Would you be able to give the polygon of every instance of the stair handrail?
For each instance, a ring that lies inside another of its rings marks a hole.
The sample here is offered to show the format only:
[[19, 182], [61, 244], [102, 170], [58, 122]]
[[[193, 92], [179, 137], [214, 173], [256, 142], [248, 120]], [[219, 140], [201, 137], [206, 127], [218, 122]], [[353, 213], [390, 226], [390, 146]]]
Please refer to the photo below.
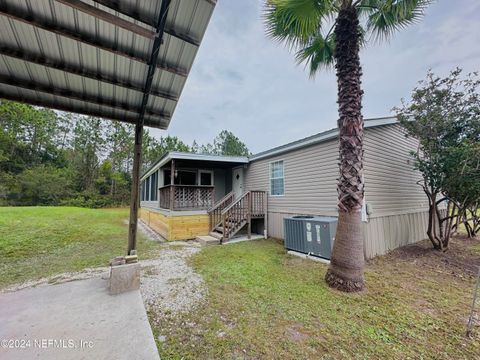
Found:
[[218, 225], [222, 223], [222, 218], [221, 211], [226, 207], [232, 202], [234, 201], [234, 192], [232, 191], [226, 195], [211, 208], [207, 211], [209, 216], [209, 225], [210, 231], [213, 231]]
[[234, 193], [233, 191], [227, 194], [216, 203], [210, 208], [206, 211], [210, 213], [218, 208], [233, 197], [234, 197]]
[[248, 195], [249, 195], [250, 191], [247, 191], [240, 197], [233, 202], [228, 206], [222, 210], [221, 214], [222, 216], [224, 215], [230, 210], [244, 198]]
[[[237, 199], [231, 204], [227, 207], [221, 212], [222, 225], [223, 229], [223, 235], [219, 242], [222, 244], [224, 240], [229, 240], [234, 233], [240, 229], [240, 227], [232, 228], [232, 224], [229, 222], [233, 219], [235, 222], [235, 226], [244, 221], [248, 221], [249, 216], [250, 212], [250, 191], [246, 191], [241, 197]], [[247, 208], [245, 213], [244, 205], [241, 204], [247, 201]]]

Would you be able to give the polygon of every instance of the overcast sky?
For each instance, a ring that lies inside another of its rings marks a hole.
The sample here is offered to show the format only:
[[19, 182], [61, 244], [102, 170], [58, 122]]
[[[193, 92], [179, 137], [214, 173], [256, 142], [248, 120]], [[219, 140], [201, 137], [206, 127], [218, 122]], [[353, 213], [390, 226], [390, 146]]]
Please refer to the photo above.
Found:
[[[168, 134], [177, 136], [190, 145], [194, 139], [199, 143], [211, 142], [214, 136], [222, 129], [230, 130], [246, 143], [249, 149], [254, 153], [335, 127], [337, 118], [336, 81], [333, 70], [319, 73], [313, 81], [304, 68], [295, 64], [292, 54], [285, 48], [267, 38], [262, 21], [262, 0], [219, 0], [190, 74], [168, 131], [150, 130], [157, 136]], [[388, 116], [393, 106], [397, 105], [402, 97], [408, 97], [416, 82], [424, 78], [429, 67], [437, 74], [445, 75], [457, 65], [468, 71], [480, 70], [480, 0], [439, 0], [429, 8], [423, 21], [398, 34], [387, 43], [366, 46], [361, 53], [364, 95], [363, 104], [363, 114], [365, 118]]]

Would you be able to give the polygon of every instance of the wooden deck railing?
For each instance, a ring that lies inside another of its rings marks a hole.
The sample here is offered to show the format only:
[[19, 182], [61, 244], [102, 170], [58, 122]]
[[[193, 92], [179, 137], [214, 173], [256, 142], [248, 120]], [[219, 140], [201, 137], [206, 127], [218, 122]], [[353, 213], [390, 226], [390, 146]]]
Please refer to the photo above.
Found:
[[259, 217], [263, 217], [265, 216], [266, 202], [266, 192], [264, 191], [250, 191], [251, 195], [251, 217], [254, 218]]
[[204, 210], [213, 206], [214, 202], [214, 186], [176, 185], [168, 185], [159, 189], [160, 201], [160, 207], [165, 209], [176, 210]]

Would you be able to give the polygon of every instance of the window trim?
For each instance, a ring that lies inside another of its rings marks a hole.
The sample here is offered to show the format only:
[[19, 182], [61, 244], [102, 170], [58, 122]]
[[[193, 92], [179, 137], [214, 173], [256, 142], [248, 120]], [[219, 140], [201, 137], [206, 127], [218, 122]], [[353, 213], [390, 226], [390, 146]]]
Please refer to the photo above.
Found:
[[[213, 170], [199, 169], [198, 170], [198, 181], [197, 179], [198, 186], [214, 186], [214, 172]], [[201, 185], [201, 174], [203, 173], [209, 173], [211, 176], [211, 185]]]
[[[283, 158], [279, 159], [269, 162], [269, 196], [274, 197], [284, 197], [285, 195], [285, 162]], [[272, 175], [272, 168], [273, 164], [278, 162], [282, 162], [283, 171], [283, 175], [281, 179], [283, 179], [283, 193], [281, 194], [272, 194], [272, 179], [280, 179], [280, 178], [281, 177], [273, 178]]]

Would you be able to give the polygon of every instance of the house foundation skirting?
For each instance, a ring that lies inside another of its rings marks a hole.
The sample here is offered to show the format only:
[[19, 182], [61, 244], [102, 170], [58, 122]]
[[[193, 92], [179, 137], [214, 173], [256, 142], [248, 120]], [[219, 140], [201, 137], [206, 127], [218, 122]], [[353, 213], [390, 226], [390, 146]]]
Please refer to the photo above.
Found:
[[207, 213], [178, 215], [178, 212], [174, 214], [166, 214], [144, 208], [140, 208], [140, 217], [144, 223], [145, 223], [164, 238], [169, 241], [193, 239], [197, 236], [208, 235], [209, 231], [209, 217]]

